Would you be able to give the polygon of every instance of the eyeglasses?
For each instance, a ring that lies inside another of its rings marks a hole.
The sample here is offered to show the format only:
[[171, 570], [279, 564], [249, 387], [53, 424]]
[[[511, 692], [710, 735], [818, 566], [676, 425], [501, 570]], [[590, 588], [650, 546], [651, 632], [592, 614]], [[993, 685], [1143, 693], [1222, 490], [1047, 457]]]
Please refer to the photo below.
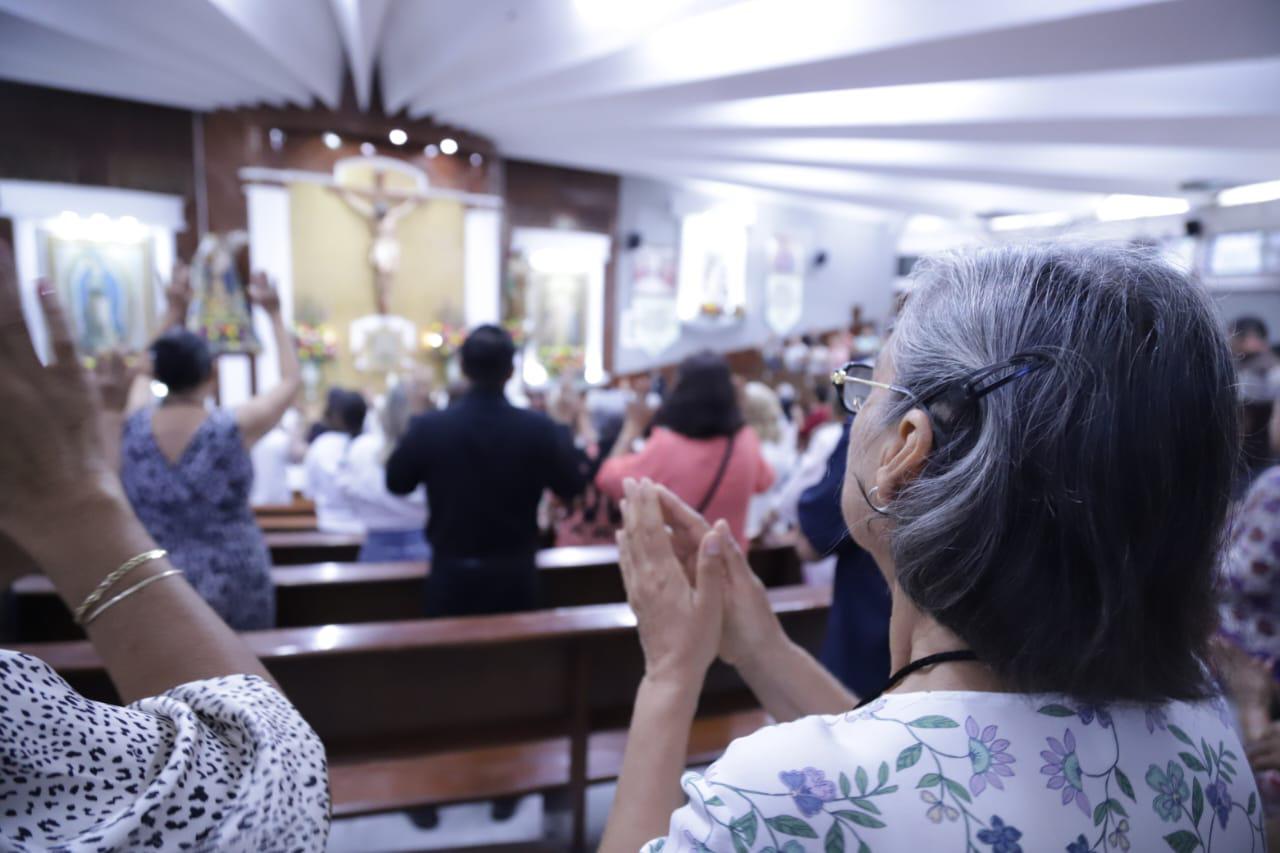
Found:
[[915, 396], [911, 391], [901, 386], [878, 382], [871, 379], [874, 372], [874, 364], [865, 362], [851, 362], [833, 372], [831, 381], [838, 394], [842, 406], [847, 413], [856, 414], [866, 402], [873, 389], [879, 388], [911, 397]]

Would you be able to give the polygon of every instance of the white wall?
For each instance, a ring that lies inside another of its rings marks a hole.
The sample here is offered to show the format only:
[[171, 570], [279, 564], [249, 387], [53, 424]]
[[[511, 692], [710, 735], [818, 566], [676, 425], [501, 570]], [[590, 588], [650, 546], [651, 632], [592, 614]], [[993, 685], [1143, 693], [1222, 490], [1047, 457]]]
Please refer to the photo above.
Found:
[[826, 265], [807, 269], [802, 319], [787, 335], [810, 331], [827, 330], [849, 324], [852, 306], [861, 304], [868, 319], [886, 318], [890, 307], [897, 224], [889, 221], [874, 221], [831, 205], [809, 206], [788, 202], [770, 194], [753, 194], [744, 190], [727, 199], [706, 188], [683, 187], [647, 179], [624, 177], [621, 183], [616, 272], [615, 329], [631, 299], [632, 255], [625, 248], [626, 235], [637, 232], [645, 245], [678, 247], [681, 215], [724, 202], [754, 207], [755, 223], [749, 228], [747, 270], [747, 313], [741, 324], [729, 328], [713, 329], [683, 327], [676, 343], [655, 357], [641, 350], [615, 346], [614, 372], [627, 373], [672, 363], [703, 348], [726, 351], [763, 346], [771, 332], [764, 319], [764, 281], [767, 268], [766, 241], [775, 230], [801, 238], [810, 257], [819, 249], [827, 253]]

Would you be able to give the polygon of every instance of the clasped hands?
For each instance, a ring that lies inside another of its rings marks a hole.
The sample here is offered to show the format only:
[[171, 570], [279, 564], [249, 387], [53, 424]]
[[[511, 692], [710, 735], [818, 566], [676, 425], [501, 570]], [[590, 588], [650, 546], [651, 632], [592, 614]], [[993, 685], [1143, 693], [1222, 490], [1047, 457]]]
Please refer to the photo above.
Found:
[[715, 657], [741, 669], [774, 644], [787, 641], [768, 599], [763, 584], [750, 568], [744, 553], [724, 520], [710, 526], [702, 516], [667, 489], [646, 479], [624, 481], [623, 528], [617, 535], [620, 563], [629, 603], [635, 613], [646, 665], [646, 679], [687, 686], [700, 684]]

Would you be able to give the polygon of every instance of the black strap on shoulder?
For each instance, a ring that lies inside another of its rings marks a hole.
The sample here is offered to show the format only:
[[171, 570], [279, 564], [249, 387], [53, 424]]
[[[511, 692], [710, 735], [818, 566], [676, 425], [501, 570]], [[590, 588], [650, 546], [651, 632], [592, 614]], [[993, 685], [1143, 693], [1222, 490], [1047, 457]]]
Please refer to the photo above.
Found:
[[736, 433], [729, 436], [725, 451], [710, 487], [703, 498], [695, 508], [699, 514], [703, 513], [715, 495], [722, 481], [732, 454], [736, 440]]
[[977, 661], [977, 655], [970, 650], [957, 650], [932, 654], [911, 662], [890, 676], [884, 687], [875, 693], [864, 698], [859, 702], [856, 708], [860, 708], [866, 705], [894, 687], [908, 676], [924, 668], [947, 662], [966, 661]]

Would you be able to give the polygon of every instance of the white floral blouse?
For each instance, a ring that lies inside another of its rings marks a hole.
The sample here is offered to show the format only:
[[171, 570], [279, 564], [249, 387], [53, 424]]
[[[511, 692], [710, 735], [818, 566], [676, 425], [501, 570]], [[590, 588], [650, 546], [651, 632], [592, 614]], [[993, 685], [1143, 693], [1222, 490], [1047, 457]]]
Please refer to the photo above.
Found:
[[188, 683], [124, 707], [90, 701], [79, 695], [42, 660], [0, 649], [0, 851], [116, 851], [120, 850], [323, 851], [329, 829], [329, 797], [325, 755], [319, 739], [284, 696], [260, 677], [239, 675]]
[[1060, 697], [966, 692], [891, 694], [844, 716], [807, 718], [766, 728], [737, 742], [703, 775], [688, 773], [682, 781], [690, 802], [672, 816], [669, 837], [649, 843], [646, 853], [683, 851], [873, 853], [1014, 853], [1048, 851], [1215, 851], [1219, 853], [1264, 853], [1263, 819], [1254, 782], [1225, 703], [1091, 706]]

